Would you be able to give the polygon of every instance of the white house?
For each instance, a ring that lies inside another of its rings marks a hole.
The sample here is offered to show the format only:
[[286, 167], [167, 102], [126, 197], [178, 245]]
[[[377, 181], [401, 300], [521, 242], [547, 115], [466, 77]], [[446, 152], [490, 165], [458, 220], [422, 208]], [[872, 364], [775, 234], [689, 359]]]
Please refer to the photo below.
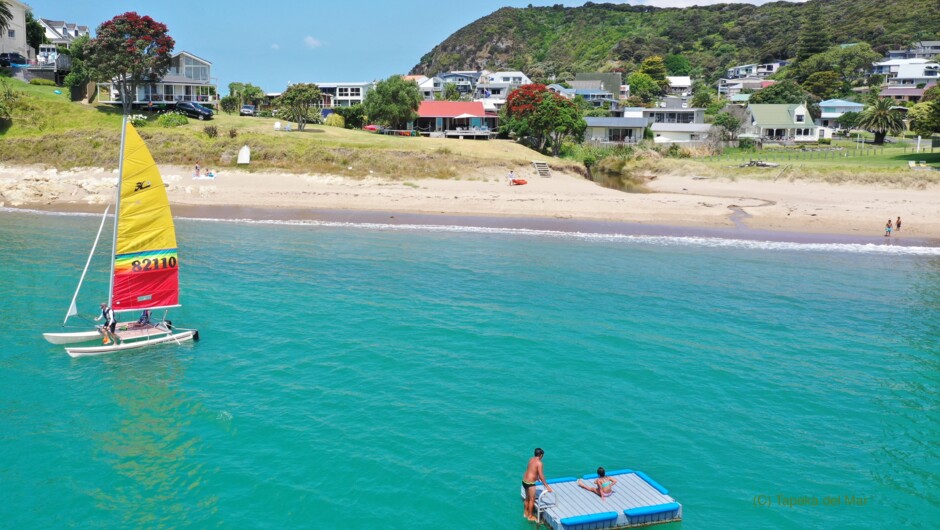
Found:
[[326, 82], [320, 83], [316, 83], [320, 90], [324, 108], [341, 107], [352, 106], [358, 104], [362, 104], [368, 92], [374, 87], [374, 83], [370, 82]]
[[906, 64], [899, 65], [895, 74], [886, 80], [889, 87], [905, 87], [910, 88], [937, 82], [940, 78], [940, 64], [933, 62], [926, 62], [922, 63]]
[[807, 142], [814, 142], [818, 140], [817, 126], [804, 104], [748, 104], [748, 117], [744, 125], [744, 132], [764, 138], [784, 141]]
[[523, 85], [532, 84], [531, 80], [527, 75], [520, 71], [507, 71], [503, 72], [485, 73], [481, 75], [477, 83], [475, 91], [475, 100], [490, 100], [494, 102], [506, 99], [509, 93]]
[[38, 22], [43, 28], [45, 32], [44, 36], [47, 43], [40, 44], [39, 55], [37, 58], [40, 65], [50, 65], [56, 62], [58, 55], [57, 46], [69, 48], [74, 40], [83, 36], [90, 36], [89, 27], [68, 22], [43, 18], [39, 18]]
[[692, 81], [690, 76], [667, 76], [666, 79], [669, 84], [669, 92], [675, 94], [687, 94], [691, 93]]
[[590, 141], [601, 143], [635, 143], [643, 139], [644, 131], [649, 122], [644, 118], [600, 117], [585, 117], [587, 127], [585, 133], [585, 138]]
[[727, 69], [726, 74], [726, 79], [736, 79], [754, 77], [759, 78], [763, 78], [775, 73], [788, 64], [787, 61], [773, 61], [773, 62], [761, 64], [755, 63], [737, 66]]
[[712, 127], [710, 124], [700, 123], [652, 123], [651, 128], [655, 143], [685, 143], [698, 142], [707, 139]]
[[30, 8], [17, 0], [6, 0], [7, 5], [12, 15], [10, 22], [0, 35], [0, 53], [18, 53], [29, 59], [32, 54], [32, 50], [28, 47], [26, 39], [26, 13]]
[[841, 116], [848, 112], [860, 112], [864, 109], [864, 105], [859, 103], [837, 99], [823, 100], [819, 105], [821, 110], [820, 125], [824, 127], [832, 128], [836, 129], [841, 128], [838, 121]]
[[940, 54], [940, 41], [920, 41], [912, 44], [908, 47], [904, 49], [894, 50], [887, 51], [887, 59], [911, 59], [916, 58], [927, 59], [931, 59]]
[[[188, 52], [182, 51], [172, 56], [170, 69], [162, 79], [152, 84], [143, 84], [138, 86], [134, 104], [142, 106], [152, 102], [157, 105], [172, 104], [182, 101], [192, 101], [205, 105], [214, 106], [218, 100], [216, 85], [212, 82], [211, 71], [211, 63]], [[114, 82], [98, 82], [98, 102], [118, 104], [122, 101]]]
[[441, 78], [436, 76], [430, 77], [421, 76], [424, 78], [417, 82], [421, 93], [424, 100], [435, 100], [439, 94], [443, 92], [445, 83]]

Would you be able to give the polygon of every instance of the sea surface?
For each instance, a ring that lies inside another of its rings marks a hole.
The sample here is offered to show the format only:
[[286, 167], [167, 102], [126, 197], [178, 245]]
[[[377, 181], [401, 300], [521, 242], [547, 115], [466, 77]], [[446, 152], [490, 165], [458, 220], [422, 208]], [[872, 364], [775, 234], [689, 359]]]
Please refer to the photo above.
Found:
[[[4, 211], [0, 213], [0, 331], [0, 526], [11, 528], [533, 528], [520, 517], [519, 480], [534, 447], [543, 447], [548, 477], [587, 474], [599, 467], [643, 469], [684, 505], [684, 522], [663, 528], [708, 529], [741, 528], [937, 528], [940, 515], [940, 248], [875, 245], [738, 242], [705, 238], [588, 236], [521, 230], [355, 226], [337, 224], [177, 221], [184, 306], [170, 316], [179, 326], [199, 328], [201, 342], [101, 357], [72, 359], [40, 335], [60, 327], [99, 221], [95, 216], [38, 214]], [[90, 317], [107, 294], [108, 244], [101, 245], [79, 298], [79, 309]]]

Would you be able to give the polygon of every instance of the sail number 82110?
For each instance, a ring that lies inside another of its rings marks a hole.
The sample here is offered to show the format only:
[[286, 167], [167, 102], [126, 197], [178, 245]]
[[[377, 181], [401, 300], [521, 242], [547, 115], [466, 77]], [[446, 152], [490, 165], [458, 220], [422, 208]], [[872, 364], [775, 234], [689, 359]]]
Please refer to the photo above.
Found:
[[177, 267], [177, 258], [173, 257], [165, 258], [134, 260], [131, 264], [133, 272], [152, 271]]

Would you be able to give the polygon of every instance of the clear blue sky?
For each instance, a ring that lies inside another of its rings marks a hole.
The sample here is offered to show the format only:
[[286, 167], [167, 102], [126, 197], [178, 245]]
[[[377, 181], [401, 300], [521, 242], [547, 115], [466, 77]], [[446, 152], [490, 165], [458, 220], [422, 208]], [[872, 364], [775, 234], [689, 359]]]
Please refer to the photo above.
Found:
[[[432, 48], [460, 28], [502, 7], [524, 7], [529, 4], [578, 6], [585, 2], [524, 0], [352, 0], [327, 2], [322, 0], [275, 0], [250, 2], [211, 0], [86, 0], [25, 0], [37, 18], [68, 21], [94, 29], [101, 23], [127, 11], [135, 11], [166, 24], [176, 43], [176, 51], [185, 50], [211, 62], [213, 76], [223, 94], [228, 94], [227, 85], [233, 81], [253, 83], [268, 92], [282, 92], [289, 82], [346, 82], [382, 79], [394, 74], [405, 74]], [[720, 3], [716, 0], [636, 0], [628, 3], [672, 7]], [[757, 5], [768, 0], [750, 0]]]

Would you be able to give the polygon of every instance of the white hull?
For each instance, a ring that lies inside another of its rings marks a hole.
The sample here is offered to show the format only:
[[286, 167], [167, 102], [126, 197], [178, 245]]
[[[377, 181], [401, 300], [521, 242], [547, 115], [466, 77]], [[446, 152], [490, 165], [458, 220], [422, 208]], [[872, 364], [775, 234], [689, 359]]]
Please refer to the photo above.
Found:
[[96, 330], [87, 331], [66, 333], [44, 333], [43, 336], [48, 342], [59, 345], [86, 342], [96, 339], [101, 339], [102, 335]]
[[159, 336], [143, 340], [98, 346], [66, 348], [66, 352], [73, 358], [77, 357], [92, 356], [118, 352], [146, 347], [152, 345], [168, 342], [181, 342], [193, 340], [196, 331], [185, 331], [177, 333]]

